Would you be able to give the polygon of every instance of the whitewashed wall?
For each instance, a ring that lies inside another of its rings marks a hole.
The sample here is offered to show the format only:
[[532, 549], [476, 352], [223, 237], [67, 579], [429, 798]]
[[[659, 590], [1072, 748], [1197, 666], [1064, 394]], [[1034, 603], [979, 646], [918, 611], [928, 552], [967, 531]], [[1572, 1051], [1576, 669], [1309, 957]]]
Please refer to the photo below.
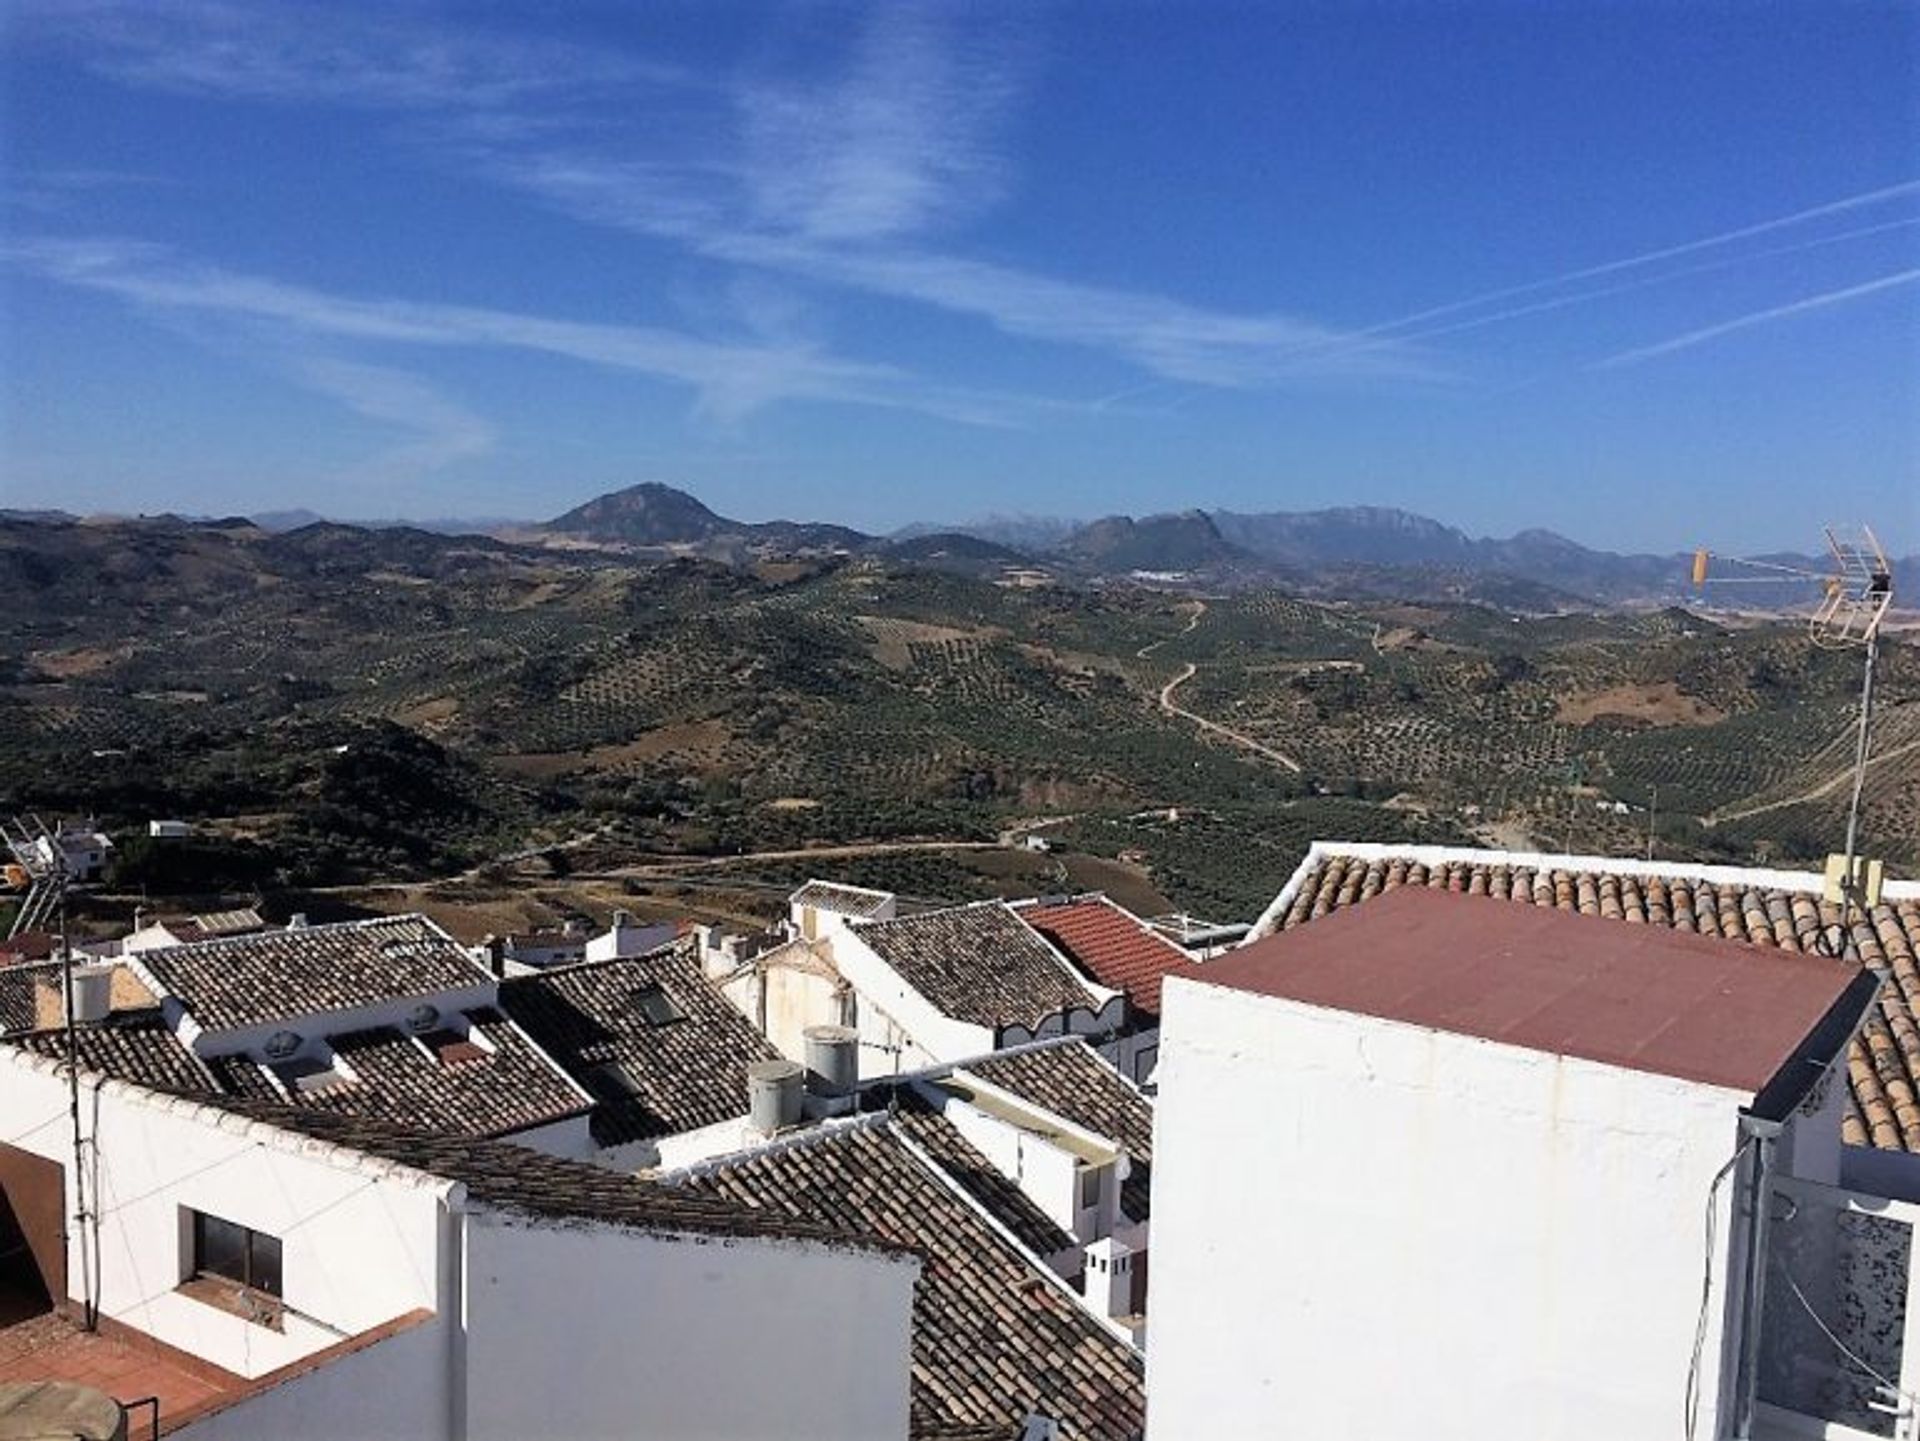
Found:
[[595, 1160], [601, 1153], [592, 1138], [589, 1115], [584, 1114], [511, 1133], [505, 1139], [547, 1155], [574, 1160]]
[[[857, 1027], [863, 1040], [859, 1069], [863, 1079], [982, 1054], [994, 1049], [995, 1036], [990, 1028], [948, 1018], [858, 937], [857, 927], [830, 927], [824, 934], [834, 965], [857, 992]], [[896, 1056], [880, 1048], [903, 1043], [902, 1053]]]
[[514, 1441], [562, 1433], [575, 1441], [653, 1436], [681, 1441], [816, 1441], [906, 1437], [911, 1307], [918, 1263], [910, 1258], [793, 1242], [650, 1237], [589, 1227], [537, 1226], [500, 1217], [473, 1216], [467, 1226], [466, 1279], [468, 1434], [475, 1441]]
[[168, 1435], [190, 1441], [323, 1441], [434, 1441], [454, 1435], [445, 1361], [449, 1344], [448, 1331], [436, 1322], [418, 1325], [274, 1385]]
[[[1714, 1174], [1737, 1149], [1736, 1113], [1748, 1097], [1722, 1090], [1181, 980], [1167, 982], [1155, 1136], [1150, 1437], [1156, 1441], [1205, 1436], [1528, 1438], [1532, 1441], [1678, 1441], [1701, 1287], [1703, 1214]], [[1714, 1436], [1731, 1185], [1718, 1193], [1720, 1252], [1703, 1356], [1700, 1436]]]
[[[83, 1089], [83, 1122], [96, 1154], [100, 1313], [243, 1376], [257, 1377], [418, 1308], [434, 1308], [437, 1216], [448, 1184], [381, 1164], [189, 1101], [173, 1100], [107, 1081]], [[192, 1265], [188, 1207], [282, 1238], [285, 1330], [272, 1330], [177, 1291]], [[62, 1164], [67, 1176], [69, 1215], [75, 1210], [66, 1085], [49, 1062], [0, 1047], [0, 1132], [25, 1149]], [[84, 1299], [80, 1258], [70, 1244], [67, 1271], [71, 1299]]]

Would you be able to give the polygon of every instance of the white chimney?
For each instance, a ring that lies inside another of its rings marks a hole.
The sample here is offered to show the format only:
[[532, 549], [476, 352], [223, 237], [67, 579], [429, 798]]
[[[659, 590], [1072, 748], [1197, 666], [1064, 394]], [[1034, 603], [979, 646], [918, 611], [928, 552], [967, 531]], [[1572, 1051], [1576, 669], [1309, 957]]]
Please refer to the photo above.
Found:
[[1111, 1319], [1132, 1314], [1133, 1250], [1113, 1236], [1089, 1243], [1085, 1249], [1085, 1267], [1083, 1279], [1083, 1293], [1089, 1305], [1098, 1314]]

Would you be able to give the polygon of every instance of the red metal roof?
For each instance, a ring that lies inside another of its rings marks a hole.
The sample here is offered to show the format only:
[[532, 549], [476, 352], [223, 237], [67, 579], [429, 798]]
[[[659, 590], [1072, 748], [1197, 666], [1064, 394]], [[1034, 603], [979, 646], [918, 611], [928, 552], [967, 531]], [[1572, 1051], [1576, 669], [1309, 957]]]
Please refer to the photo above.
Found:
[[1697, 1082], [1756, 1093], [1779, 1072], [1859, 973], [1857, 964], [1478, 897], [1403, 887], [1305, 926], [1268, 937], [1197, 969], [1194, 980]]
[[1183, 951], [1145, 926], [1138, 918], [1104, 897], [1092, 896], [1061, 903], [1023, 906], [1018, 914], [1101, 984], [1124, 992], [1135, 1009], [1154, 1016], [1159, 1015], [1161, 982], [1168, 973], [1199, 969]]

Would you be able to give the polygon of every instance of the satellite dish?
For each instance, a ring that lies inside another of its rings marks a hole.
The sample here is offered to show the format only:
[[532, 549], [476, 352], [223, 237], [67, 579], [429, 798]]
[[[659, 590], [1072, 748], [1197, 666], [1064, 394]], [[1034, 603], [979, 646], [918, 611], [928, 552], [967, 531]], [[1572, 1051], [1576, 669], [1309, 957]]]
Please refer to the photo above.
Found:
[[301, 1049], [304, 1043], [303, 1038], [297, 1033], [287, 1030], [274, 1032], [265, 1042], [264, 1049], [267, 1056], [274, 1060], [284, 1060], [289, 1058]]
[[424, 1003], [414, 1007], [408, 1014], [407, 1021], [408, 1028], [417, 1033], [432, 1030], [437, 1026], [441, 1018], [441, 1013], [434, 1005]]

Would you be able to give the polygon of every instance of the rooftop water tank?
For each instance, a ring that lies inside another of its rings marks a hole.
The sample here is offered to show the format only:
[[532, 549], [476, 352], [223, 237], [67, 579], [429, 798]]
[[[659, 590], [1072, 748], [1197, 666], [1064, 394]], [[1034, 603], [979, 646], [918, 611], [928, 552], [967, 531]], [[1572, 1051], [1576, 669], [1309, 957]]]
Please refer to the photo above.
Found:
[[852, 1091], [858, 1082], [858, 1032], [850, 1027], [835, 1025], [815, 1025], [805, 1029], [804, 1034], [807, 1077], [807, 1089], [816, 1095], [827, 1097], [840, 1097]]
[[73, 965], [72, 972], [73, 1021], [77, 1024], [89, 1024], [106, 1020], [111, 1011], [111, 988], [115, 967], [110, 964]]
[[772, 1060], [752, 1063], [748, 1068], [749, 1125], [763, 1136], [797, 1125], [801, 1119], [804, 1073], [800, 1064], [786, 1060]]

